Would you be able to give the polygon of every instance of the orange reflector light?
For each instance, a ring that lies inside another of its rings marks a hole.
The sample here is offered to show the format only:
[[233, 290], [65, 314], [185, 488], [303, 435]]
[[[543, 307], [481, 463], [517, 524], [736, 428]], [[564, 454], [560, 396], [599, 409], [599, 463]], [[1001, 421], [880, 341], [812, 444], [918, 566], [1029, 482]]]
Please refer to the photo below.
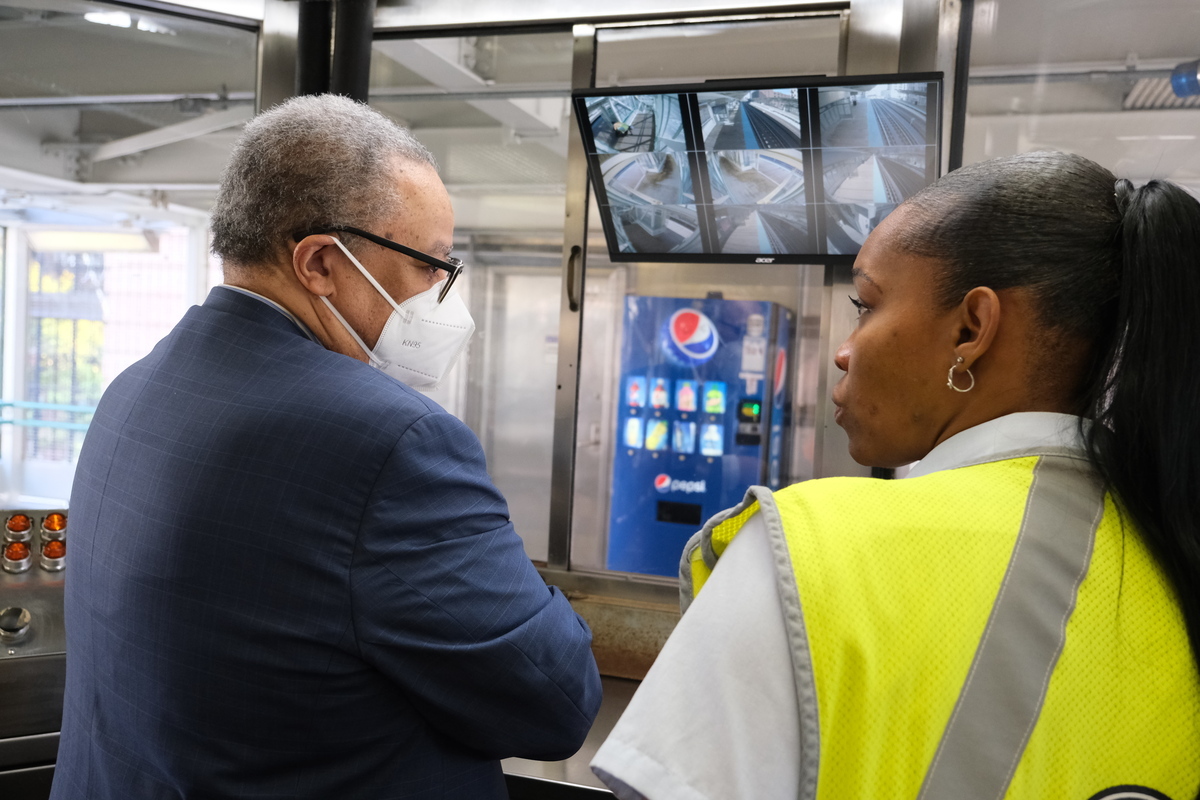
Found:
[[57, 532], [64, 530], [67, 523], [65, 515], [56, 512], [48, 515], [43, 523], [43, 528], [48, 531]]
[[24, 514], [15, 514], [9, 518], [6, 524], [7, 529], [14, 532], [23, 532], [28, 531], [31, 527], [32, 523], [29, 517]]
[[46, 558], [57, 559], [64, 557], [65, 553], [65, 543], [59, 540], [47, 542], [44, 546], [42, 553]]
[[19, 561], [25, 559], [31, 554], [27, 544], [20, 542], [12, 542], [7, 545], [4, 550], [4, 557], [9, 560], [14, 561]]

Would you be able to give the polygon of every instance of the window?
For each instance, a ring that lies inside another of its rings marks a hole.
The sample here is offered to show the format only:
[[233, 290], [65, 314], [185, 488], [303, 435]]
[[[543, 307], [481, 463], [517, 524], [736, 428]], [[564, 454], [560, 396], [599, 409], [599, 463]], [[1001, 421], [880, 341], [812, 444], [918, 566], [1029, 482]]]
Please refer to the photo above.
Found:
[[203, 227], [170, 226], [129, 237], [142, 245], [141, 251], [71, 249], [79, 243], [103, 244], [108, 231], [82, 230], [10, 229], [9, 287], [17, 286], [6, 309], [6, 374], [0, 440], [4, 492], [12, 498], [39, 498], [60, 503], [68, 498], [75, 462], [95, 406], [107, 385], [128, 366], [145, 355], [167, 333], [190, 304], [202, 300], [199, 276], [206, 276], [209, 265], [200, 247], [207, 243]]
[[217, 277], [207, 253], [206, 222], [219, 174], [241, 124], [253, 114], [259, 22], [224, 16], [222, 22], [89, 0], [56, 0], [51, 11], [43, 4], [0, 4], [0, 50], [7, 68], [0, 74], [0, 230], [4, 230], [3, 380], [0, 386], [0, 503], [61, 505], [68, 498], [76, 460], [94, 407], [110, 380], [147, 353]]
[[456, 286], [474, 316], [477, 330], [463, 359], [430, 396], [472, 427], [482, 442], [491, 476], [506, 498], [514, 525], [532, 560], [546, 561], [549, 541], [549, 501], [562, 270], [562, 246], [568, 137], [577, 136], [568, 113], [572, 36], [567, 32], [431, 38], [391, 38], [386, 31], [377, 31], [372, 63], [370, 105], [408, 127], [434, 153], [456, 212], [456, 250], [467, 266]]

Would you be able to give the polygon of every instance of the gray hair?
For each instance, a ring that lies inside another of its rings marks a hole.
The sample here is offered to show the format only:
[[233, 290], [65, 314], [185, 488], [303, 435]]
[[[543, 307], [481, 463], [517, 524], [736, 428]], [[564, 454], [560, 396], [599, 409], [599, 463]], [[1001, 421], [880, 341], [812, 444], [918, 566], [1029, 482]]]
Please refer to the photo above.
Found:
[[437, 167], [432, 154], [405, 129], [364, 104], [336, 95], [295, 97], [263, 113], [247, 124], [223, 173], [211, 217], [212, 252], [229, 265], [241, 268], [258, 268], [285, 252], [290, 236], [314, 229], [347, 226], [371, 228], [375, 223], [398, 213], [404, 201], [395, 184], [396, 159]]

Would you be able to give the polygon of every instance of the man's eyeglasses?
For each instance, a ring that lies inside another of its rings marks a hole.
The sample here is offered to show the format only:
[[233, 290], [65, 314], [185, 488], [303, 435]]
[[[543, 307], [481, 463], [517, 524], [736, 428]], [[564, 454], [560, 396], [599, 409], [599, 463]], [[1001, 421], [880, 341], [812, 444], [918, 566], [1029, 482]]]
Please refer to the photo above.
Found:
[[459, 258], [449, 257], [443, 260], [385, 238], [354, 227], [345, 226], [333, 228], [323, 228], [307, 231], [292, 238], [298, 242], [308, 236], [340, 232], [355, 235], [381, 246], [403, 254], [446, 272], [447, 278], [436, 299], [440, 305], [464, 268], [464, 264]]

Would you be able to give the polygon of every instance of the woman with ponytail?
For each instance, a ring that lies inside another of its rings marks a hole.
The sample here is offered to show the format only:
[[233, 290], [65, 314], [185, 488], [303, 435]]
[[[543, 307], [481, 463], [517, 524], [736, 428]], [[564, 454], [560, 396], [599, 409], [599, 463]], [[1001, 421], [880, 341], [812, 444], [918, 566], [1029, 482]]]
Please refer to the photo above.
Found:
[[774, 492], [754, 486], [741, 505], [715, 517], [689, 543], [681, 563], [684, 616], [592, 767], [623, 798], [1068, 798], [1080, 800], [1189, 800], [1200, 796], [1200, 233], [1200, 203], [1170, 182], [1152, 181], [1139, 189], [1079, 155], [1042, 152], [984, 162], [955, 171], [901, 205], [869, 236], [853, 268], [860, 323], [835, 355], [844, 375], [832, 395], [854, 459], [867, 466], [893, 467], [918, 462], [903, 481], [832, 477]]

